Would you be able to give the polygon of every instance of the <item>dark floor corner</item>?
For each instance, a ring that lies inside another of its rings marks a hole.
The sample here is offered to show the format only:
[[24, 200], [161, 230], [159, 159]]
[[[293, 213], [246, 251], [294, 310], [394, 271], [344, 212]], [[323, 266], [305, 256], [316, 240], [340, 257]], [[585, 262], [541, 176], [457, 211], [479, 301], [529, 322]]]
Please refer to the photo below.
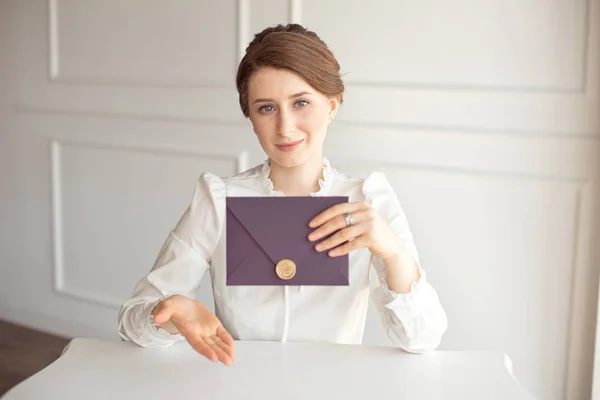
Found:
[[39, 371], [54, 361], [58, 358], [69, 341], [69, 339], [56, 336], [31, 329], [0, 320], [0, 397], [4, 394], [11, 388]]

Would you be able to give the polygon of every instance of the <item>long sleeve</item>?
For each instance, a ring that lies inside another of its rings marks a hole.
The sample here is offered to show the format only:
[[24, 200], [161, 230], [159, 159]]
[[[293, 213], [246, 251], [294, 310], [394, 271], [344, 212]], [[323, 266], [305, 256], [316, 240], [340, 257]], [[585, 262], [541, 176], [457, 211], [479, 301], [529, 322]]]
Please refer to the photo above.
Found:
[[224, 203], [226, 195], [225, 183], [216, 175], [205, 173], [197, 181], [192, 200], [176, 226], [169, 234], [164, 243], [150, 272], [136, 284], [132, 297], [121, 306], [118, 317], [118, 332], [122, 340], [128, 340], [144, 347], [168, 347], [185, 338], [181, 335], [172, 335], [162, 329], [157, 328], [152, 322], [151, 312], [155, 305], [164, 298], [174, 294], [180, 294], [194, 299], [204, 273], [210, 268], [210, 258], [215, 249], [223, 227], [224, 213]]
[[399, 236], [405, 247], [410, 253], [419, 267], [421, 276], [418, 282], [413, 282], [410, 293], [396, 293], [388, 288], [386, 277], [385, 264], [380, 258], [373, 257], [372, 263], [378, 277], [379, 285], [372, 293], [371, 298], [379, 313], [384, 328], [389, 339], [404, 350], [413, 353], [421, 353], [431, 351], [438, 347], [447, 328], [447, 317], [435, 289], [427, 280], [427, 275], [421, 266], [418, 254], [408, 222], [399, 202], [396, 194], [383, 173], [373, 173], [363, 182], [363, 192], [365, 199], [380, 216], [385, 219], [394, 232]]

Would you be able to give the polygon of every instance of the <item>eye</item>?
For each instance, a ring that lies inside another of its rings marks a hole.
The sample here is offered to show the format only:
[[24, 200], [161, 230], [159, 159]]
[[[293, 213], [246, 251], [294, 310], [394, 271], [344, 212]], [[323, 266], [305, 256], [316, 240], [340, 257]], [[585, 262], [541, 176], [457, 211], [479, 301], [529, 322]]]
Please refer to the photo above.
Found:
[[259, 112], [265, 113], [269, 113], [273, 111], [274, 109], [275, 108], [271, 105], [264, 105], [259, 108]]
[[294, 104], [297, 106], [301, 108], [302, 108], [309, 104], [309, 102], [305, 100], [299, 100]]

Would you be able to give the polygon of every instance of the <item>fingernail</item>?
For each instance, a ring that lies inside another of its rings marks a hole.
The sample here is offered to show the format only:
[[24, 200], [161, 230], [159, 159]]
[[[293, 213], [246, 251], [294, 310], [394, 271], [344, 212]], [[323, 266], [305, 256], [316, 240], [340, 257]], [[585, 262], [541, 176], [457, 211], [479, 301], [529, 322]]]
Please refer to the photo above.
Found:
[[321, 244], [319, 244], [315, 246], [315, 248], [317, 251], [321, 251], [323, 247]]
[[329, 252], [329, 256], [330, 256], [332, 257], [337, 255], [337, 251], [333, 250]]

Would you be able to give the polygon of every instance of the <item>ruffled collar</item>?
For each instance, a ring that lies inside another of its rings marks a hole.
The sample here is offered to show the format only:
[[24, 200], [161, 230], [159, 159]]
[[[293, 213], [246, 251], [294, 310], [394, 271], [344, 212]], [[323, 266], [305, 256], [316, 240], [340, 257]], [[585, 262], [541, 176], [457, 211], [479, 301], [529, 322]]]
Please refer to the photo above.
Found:
[[[329, 189], [333, 179], [334, 171], [328, 159], [324, 157], [323, 160], [323, 165], [322, 178], [318, 180], [319, 190], [316, 192], [310, 193], [310, 196], [323, 196]], [[286, 196], [283, 192], [274, 190], [274, 185], [270, 178], [271, 169], [270, 166], [268, 158], [262, 165], [261, 178], [262, 184], [266, 193], [270, 196]]]

